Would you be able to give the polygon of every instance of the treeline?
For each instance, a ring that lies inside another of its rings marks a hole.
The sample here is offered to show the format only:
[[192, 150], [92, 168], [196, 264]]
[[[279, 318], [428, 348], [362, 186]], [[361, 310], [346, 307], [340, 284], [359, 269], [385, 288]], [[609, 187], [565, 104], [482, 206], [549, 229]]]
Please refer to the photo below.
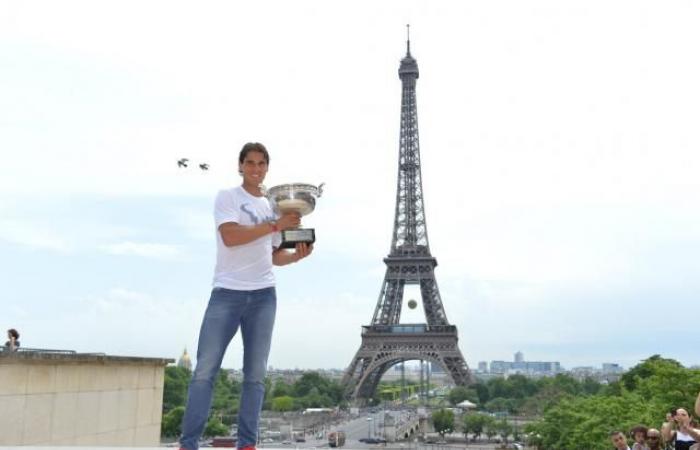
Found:
[[[339, 383], [328, 379], [315, 372], [307, 372], [292, 384], [279, 380], [273, 383], [268, 377], [265, 381], [266, 391], [263, 410], [286, 411], [301, 410], [307, 408], [346, 406], [343, 396], [343, 390]], [[241, 383], [229, 377], [225, 371], [220, 370], [215, 382], [210, 417], [203, 436], [228, 435], [231, 426], [236, 422], [241, 390]], [[187, 397], [187, 391], [191, 376], [191, 371], [180, 367], [168, 366], [165, 370], [163, 405], [162, 436], [174, 437], [179, 435]]]
[[494, 378], [484, 382], [478, 382], [468, 387], [457, 387], [451, 390], [448, 396], [449, 403], [455, 405], [465, 400], [469, 400], [477, 405], [480, 410], [530, 416], [540, 416], [546, 408], [556, 403], [565, 396], [587, 396], [599, 393], [606, 388], [601, 383], [589, 378], [580, 381], [566, 374], [559, 374], [553, 377], [546, 377], [535, 379], [516, 374], [505, 378]]
[[565, 395], [556, 402], [546, 407], [540, 420], [527, 426], [526, 431], [530, 433], [532, 440], [540, 449], [553, 450], [594, 450], [611, 448], [608, 434], [614, 430], [628, 431], [633, 427], [640, 424], [659, 429], [667, 413], [672, 407], [682, 407], [691, 412], [700, 388], [700, 369], [687, 369], [676, 361], [655, 355], [624, 373], [619, 382], [612, 383], [593, 395]]

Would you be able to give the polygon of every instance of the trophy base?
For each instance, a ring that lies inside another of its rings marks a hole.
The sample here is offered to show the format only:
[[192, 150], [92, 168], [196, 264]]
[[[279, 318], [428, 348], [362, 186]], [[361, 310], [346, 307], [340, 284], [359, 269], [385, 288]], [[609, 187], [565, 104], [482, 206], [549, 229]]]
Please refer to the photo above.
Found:
[[279, 247], [283, 249], [295, 248], [297, 243], [301, 243], [312, 244], [315, 242], [315, 233], [314, 229], [291, 229], [289, 230], [285, 230], [281, 232], [282, 241]]

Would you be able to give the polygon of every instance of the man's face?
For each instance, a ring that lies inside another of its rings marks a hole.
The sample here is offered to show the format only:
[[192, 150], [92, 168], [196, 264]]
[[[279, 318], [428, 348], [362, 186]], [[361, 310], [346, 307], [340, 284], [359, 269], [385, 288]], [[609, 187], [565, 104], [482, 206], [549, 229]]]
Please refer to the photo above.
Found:
[[650, 450], [659, 450], [661, 447], [661, 436], [659, 430], [652, 429], [647, 432], [646, 438], [646, 442]]
[[249, 151], [245, 157], [243, 162], [239, 164], [239, 170], [243, 173], [244, 183], [256, 187], [263, 182], [268, 169], [268, 165], [262, 153], [255, 151]]
[[617, 433], [611, 437], [612, 442], [616, 449], [621, 450], [627, 450], [628, 446], [627, 447], [627, 442], [625, 436], [621, 433]]

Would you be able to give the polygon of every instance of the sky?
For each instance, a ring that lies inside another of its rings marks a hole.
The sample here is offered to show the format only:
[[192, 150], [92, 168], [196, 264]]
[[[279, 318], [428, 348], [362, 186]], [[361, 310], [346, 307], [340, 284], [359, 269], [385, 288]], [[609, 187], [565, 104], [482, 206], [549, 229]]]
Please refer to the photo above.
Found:
[[[272, 155], [266, 185], [294, 182], [327, 183], [315, 211], [302, 221], [317, 232], [314, 254], [299, 264], [277, 268], [278, 312], [269, 365], [282, 368], [346, 368], [360, 345], [361, 326], [370, 323], [379, 295], [393, 227], [398, 151], [400, 96], [399, 63], [406, 51], [406, 24], [411, 23], [411, 51], [420, 66], [417, 94], [423, 184], [430, 250], [439, 263], [435, 273], [448, 320], [459, 328], [459, 346], [471, 368], [479, 361], [510, 360], [518, 350], [530, 361], [559, 361], [567, 368], [613, 362], [629, 367], [656, 353], [690, 365], [699, 364], [700, 328], [694, 325], [700, 285], [700, 133], [700, 58], [700, 4], [690, 1], [259, 1], [255, 2], [91, 1], [0, 1], [0, 327], [19, 329], [22, 346], [132, 356], [178, 358], [184, 348], [195, 354], [200, 323], [209, 294], [215, 257], [213, 199], [219, 189], [240, 184], [236, 162], [239, 148], [247, 141], [263, 141]], [[241, 344], [237, 336], [224, 359], [224, 368], [241, 368]], [[403, 313], [403, 323], [424, 323], [420, 308]], [[417, 288], [407, 287], [404, 301], [421, 298]], [[185, 170], [176, 166], [182, 156], [194, 163]], [[203, 161], [211, 166], [207, 173], [194, 167]]]

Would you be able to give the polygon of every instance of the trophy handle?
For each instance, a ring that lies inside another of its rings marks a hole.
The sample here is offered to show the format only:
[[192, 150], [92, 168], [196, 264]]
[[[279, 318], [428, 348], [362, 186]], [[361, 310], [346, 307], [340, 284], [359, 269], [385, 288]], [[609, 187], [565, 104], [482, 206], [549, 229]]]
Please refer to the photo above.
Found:
[[261, 192], [264, 197], [267, 197], [267, 193], [268, 193], [267, 189], [265, 185], [261, 183], [260, 185], [259, 183], [259, 188]]
[[323, 191], [323, 187], [325, 184], [325, 182], [324, 182], [320, 184], [317, 189], [318, 189], [318, 197], [320, 197], [321, 196]]

